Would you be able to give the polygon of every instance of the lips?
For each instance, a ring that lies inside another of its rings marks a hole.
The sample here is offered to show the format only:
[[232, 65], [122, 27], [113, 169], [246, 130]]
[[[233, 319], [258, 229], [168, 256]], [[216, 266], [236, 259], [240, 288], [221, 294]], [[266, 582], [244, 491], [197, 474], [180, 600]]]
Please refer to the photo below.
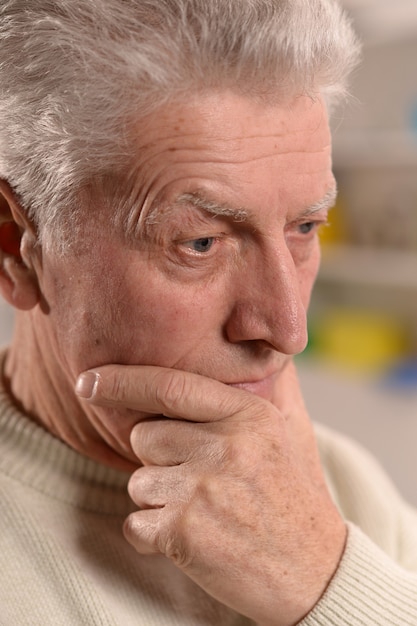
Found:
[[258, 396], [270, 401], [272, 398], [276, 380], [277, 372], [274, 373], [261, 379], [250, 381], [228, 383], [228, 386], [245, 390]]

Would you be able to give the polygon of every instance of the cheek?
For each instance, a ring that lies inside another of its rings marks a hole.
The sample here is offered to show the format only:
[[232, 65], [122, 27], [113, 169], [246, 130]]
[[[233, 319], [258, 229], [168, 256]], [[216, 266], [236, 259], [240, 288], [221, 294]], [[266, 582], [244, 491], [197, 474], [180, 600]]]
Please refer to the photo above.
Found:
[[[53, 279], [44, 285], [45, 298], [48, 302], [50, 326], [63, 357], [68, 363], [68, 367], [77, 374], [82, 370], [109, 362], [115, 356], [119, 346], [125, 346], [124, 338], [135, 324], [134, 303], [127, 300], [123, 287], [123, 274], [113, 261], [110, 253], [106, 259], [96, 250], [95, 258], [83, 254], [79, 258], [57, 263], [50, 273]], [[66, 267], [72, 268], [70, 273]]]
[[84, 328], [88, 329], [88, 340], [96, 360], [129, 364], [145, 364], [171, 367], [186, 359], [193, 358], [195, 352], [200, 354], [202, 344], [208, 341], [212, 343], [218, 331], [219, 303], [203, 290], [187, 288], [157, 277], [154, 269], [148, 269], [148, 272], [126, 272], [122, 282], [118, 285], [116, 298], [111, 290], [108, 297], [102, 295], [94, 308], [90, 308], [85, 318]]
[[140, 257], [140, 252], [121, 249], [121, 243], [106, 240], [92, 250], [64, 263], [57, 261], [50, 275], [60, 277], [59, 285], [49, 285], [48, 292], [55, 321], [56, 341], [69, 369], [77, 374], [84, 369], [112, 362], [128, 364], [142, 363], [165, 366], [172, 366], [178, 363], [190, 363], [218, 347], [228, 297], [227, 280], [223, 277], [216, 283], [181, 285], [159, 270], [150, 258]]
[[297, 269], [301, 297], [304, 307], [307, 309], [309, 305], [311, 294], [318, 272], [320, 264], [320, 251], [319, 244], [317, 243], [311, 256], [310, 257], [309, 262], [302, 265]]

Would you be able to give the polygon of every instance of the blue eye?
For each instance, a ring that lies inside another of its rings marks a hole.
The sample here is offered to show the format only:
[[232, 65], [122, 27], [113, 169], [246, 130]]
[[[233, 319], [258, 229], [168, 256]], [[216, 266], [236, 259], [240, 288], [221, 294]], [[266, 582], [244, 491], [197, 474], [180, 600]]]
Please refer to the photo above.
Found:
[[308, 234], [315, 228], [316, 224], [316, 222], [312, 221], [310, 222], [303, 223], [299, 225], [299, 232], [302, 234]]
[[193, 240], [189, 242], [189, 246], [195, 251], [201, 253], [208, 252], [212, 246], [214, 242], [214, 238], [212, 237], [203, 237], [205, 238], [201, 238]]

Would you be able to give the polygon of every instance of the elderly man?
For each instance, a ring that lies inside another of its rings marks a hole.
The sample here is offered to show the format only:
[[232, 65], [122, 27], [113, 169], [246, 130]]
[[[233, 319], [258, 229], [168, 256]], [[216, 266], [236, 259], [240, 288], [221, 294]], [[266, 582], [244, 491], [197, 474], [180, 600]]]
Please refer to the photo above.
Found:
[[306, 311], [319, 263], [318, 227], [325, 222], [336, 193], [332, 171], [327, 109], [343, 93], [346, 75], [357, 59], [357, 45], [348, 23], [333, 0], [3, 0], [0, 9], [0, 63], [1, 291], [17, 310], [15, 333], [2, 361], [0, 475], [1, 623], [7, 625], [242, 625], [417, 625], [417, 516], [401, 500], [375, 463], [348, 441], [312, 425], [303, 404], [292, 360], [306, 345]]

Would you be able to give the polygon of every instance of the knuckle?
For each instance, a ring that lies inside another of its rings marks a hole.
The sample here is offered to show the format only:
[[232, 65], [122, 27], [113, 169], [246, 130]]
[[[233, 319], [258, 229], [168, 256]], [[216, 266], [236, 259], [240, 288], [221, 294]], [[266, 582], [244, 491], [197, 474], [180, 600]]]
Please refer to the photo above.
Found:
[[166, 539], [164, 547], [164, 552], [167, 557], [173, 562], [175, 566], [181, 569], [187, 569], [191, 566], [192, 562], [192, 558], [189, 553], [185, 548], [183, 544], [178, 540], [178, 537], [173, 537], [171, 536]]
[[106, 377], [105, 383], [106, 395], [107, 399], [111, 400], [124, 401], [126, 394], [126, 381], [119, 375], [117, 371], [112, 369]]
[[246, 464], [248, 457], [252, 451], [252, 442], [248, 440], [246, 433], [233, 433], [227, 437], [224, 443], [223, 450], [223, 458], [228, 465], [235, 465], [241, 463]]
[[244, 480], [249, 482], [258, 475], [259, 468], [270, 462], [276, 463], [279, 459], [279, 455], [276, 450], [270, 447], [276, 443], [270, 441], [263, 433], [259, 433], [251, 429], [244, 429], [238, 433], [231, 433], [224, 441], [222, 452], [222, 461], [224, 468], [227, 468], [229, 475], [233, 475], [237, 481]]
[[163, 406], [167, 415], [169, 415], [172, 411], [176, 416], [189, 392], [186, 374], [180, 371], [165, 371], [159, 373], [160, 380], [155, 389], [156, 397], [157, 401]]
[[179, 568], [185, 570], [191, 567], [194, 559], [193, 555], [193, 551], [190, 547], [187, 537], [192, 537], [192, 526], [190, 522], [189, 508], [185, 506], [185, 510], [177, 511], [170, 521], [167, 527], [167, 532], [159, 535], [159, 549]]

